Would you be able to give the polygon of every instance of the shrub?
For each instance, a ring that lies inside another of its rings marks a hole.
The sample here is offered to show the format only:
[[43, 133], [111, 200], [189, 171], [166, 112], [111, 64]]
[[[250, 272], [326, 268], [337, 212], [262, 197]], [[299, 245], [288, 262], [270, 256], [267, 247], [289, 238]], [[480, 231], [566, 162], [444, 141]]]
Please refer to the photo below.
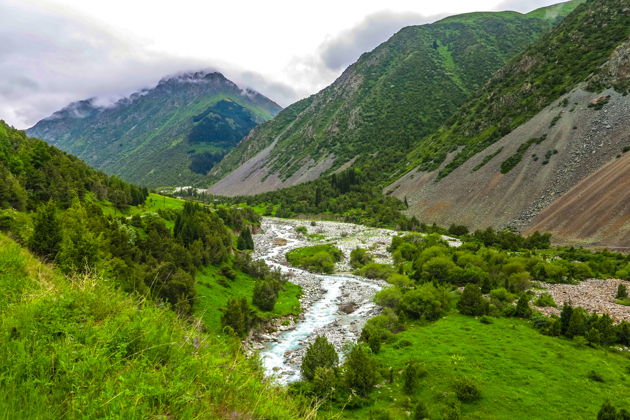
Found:
[[260, 309], [264, 311], [272, 311], [275, 305], [278, 295], [278, 288], [273, 280], [260, 280], [256, 282], [253, 292], [252, 303]]
[[319, 366], [315, 368], [314, 375], [312, 381], [313, 388], [313, 392], [320, 397], [324, 398], [329, 397], [337, 386], [338, 379], [335, 369], [330, 367], [323, 367]]
[[430, 283], [426, 283], [404, 294], [401, 303], [401, 309], [408, 315], [413, 318], [418, 319], [435, 320], [443, 316], [449, 311], [451, 306], [450, 301], [450, 297], [447, 290], [442, 287], [437, 287]]
[[301, 373], [304, 378], [310, 381], [314, 379], [317, 368], [336, 368], [339, 361], [339, 357], [333, 345], [324, 336], [318, 336], [312, 344], [308, 348], [301, 363]]
[[348, 354], [347, 359], [344, 365], [344, 377], [347, 387], [356, 391], [361, 396], [367, 396], [372, 389], [376, 384], [378, 379], [377, 374], [376, 364], [365, 347], [361, 345], [355, 345]]
[[239, 235], [237, 242], [237, 246], [239, 250], [253, 250], [254, 248], [254, 243], [251, 232], [249, 228], [244, 228]]
[[353, 268], [359, 268], [364, 266], [367, 264], [372, 262], [373, 260], [372, 256], [363, 248], [357, 247], [351, 251], [350, 258], [350, 263]]
[[465, 287], [460, 299], [457, 304], [457, 308], [463, 315], [478, 316], [487, 314], [489, 310], [489, 305], [482, 295], [481, 290], [477, 285], [469, 284]]
[[303, 268], [312, 271], [324, 273], [330, 273], [334, 272], [335, 263], [339, 261], [343, 258], [343, 253], [333, 245], [326, 244], [324, 245], [317, 245], [299, 248], [289, 251], [286, 255], [287, 260], [291, 265]]
[[454, 383], [454, 389], [458, 399], [463, 402], [468, 403], [476, 401], [481, 398], [481, 392], [477, 384], [470, 380], [466, 378], [462, 378]]
[[417, 362], [412, 360], [408, 362], [403, 372], [403, 391], [408, 395], [412, 395], [415, 391], [418, 385], [419, 379], [427, 374], [426, 370]]
[[517, 303], [515, 311], [515, 316], [522, 318], [528, 318], [531, 316], [532, 312], [531, 308], [530, 308], [528, 299], [526, 295], [521, 295]]
[[628, 293], [627, 288], [623, 283], [620, 283], [618, 286], [616, 297], [618, 299], [623, 299], [628, 297]]
[[552, 296], [548, 293], [542, 293], [536, 300], [534, 304], [535, 306], [542, 307], [557, 307], [557, 306]]
[[297, 226], [296, 228], [295, 226], [295, 231], [300, 234], [305, 235], [309, 232], [305, 226]]
[[425, 404], [421, 401], [414, 406], [414, 407], [412, 415], [412, 419], [415, 420], [422, 420], [428, 418], [429, 418], [429, 413], [427, 408]]
[[362, 276], [372, 279], [382, 279], [384, 280], [388, 278], [394, 273], [394, 269], [390, 266], [386, 264], [381, 264], [373, 262], [363, 265], [363, 267], [356, 271], [356, 274]]
[[236, 271], [227, 265], [223, 265], [220, 270], [221, 275], [222, 275], [230, 280], [235, 280], [237, 275]]
[[221, 323], [223, 327], [228, 329], [230, 331], [239, 336], [245, 336], [253, 324], [254, 318], [253, 313], [245, 298], [233, 298], [228, 301], [227, 307], [222, 309]]

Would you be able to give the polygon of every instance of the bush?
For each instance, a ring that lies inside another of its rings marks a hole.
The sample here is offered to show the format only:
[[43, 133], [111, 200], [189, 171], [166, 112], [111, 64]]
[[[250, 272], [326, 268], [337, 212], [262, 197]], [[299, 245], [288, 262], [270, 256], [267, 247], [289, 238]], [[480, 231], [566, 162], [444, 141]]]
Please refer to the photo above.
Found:
[[412, 415], [412, 419], [415, 420], [422, 420], [428, 418], [429, 418], [429, 414], [428, 410], [426, 406], [423, 402], [419, 401], [414, 407]]
[[403, 372], [403, 390], [407, 395], [411, 395], [415, 392], [418, 385], [419, 379], [427, 374], [426, 370], [417, 362], [412, 360], [408, 362]]
[[350, 264], [354, 269], [359, 268], [364, 266], [367, 264], [372, 262], [373, 260], [372, 256], [363, 248], [357, 247], [351, 251], [350, 258]]
[[531, 316], [532, 312], [531, 308], [530, 308], [528, 299], [526, 295], [522, 295], [519, 299], [516, 306], [515, 312], [515, 316], [517, 317], [524, 318], [528, 318]]
[[620, 283], [618, 286], [616, 297], [618, 299], [624, 299], [628, 297], [628, 293], [627, 288], [623, 283]]
[[228, 301], [227, 307], [222, 309], [221, 323], [224, 328], [233, 333], [239, 336], [245, 336], [253, 324], [254, 318], [253, 313], [245, 298], [233, 298]]
[[260, 309], [264, 311], [272, 311], [275, 305], [278, 295], [279, 288], [274, 280], [260, 280], [256, 282], [253, 292], [252, 303]]
[[450, 297], [447, 290], [442, 287], [437, 287], [430, 283], [426, 283], [404, 294], [401, 303], [401, 309], [408, 315], [413, 318], [417, 319], [436, 320], [443, 316], [449, 311], [451, 306]]
[[367, 396], [372, 389], [376, 384], [378, 379], [377, 374], [376, 364], [365, 347], [361, 345], [355, 345], [350, 352], [344, 365], [344, 378], [347, 387], [356, 391], [361, 396]]
[[357, 275], [365, 277], [372, 279], [380, 279], [385, 280], [389, 278], [394, 273], [394, 269], [390, 266], [386, 264], [381, 264], [373, 262], [370, 262], [355, 272]]
[[338, 379], [335, 368], [325, 367], [320, 366], [315, 368], [313, 379], [312, 378], [313, 391], [316, 395], [322, 398], [326, 398], [329, 397], [337, 386]]
[[332, 245], [327, 244], [325, 245], [318, 245], [299, 248], [289, 251], [286, 255], [287, 260], [291, 265], [303, 268], [312, 271], [324, 273], [330, 273], [334, 272], [335, 263], [339, 261], [343, 258], [343, 253], [339, 249]]
[[534, 304], [535, 306], [542, 307], [557, 307], [557, 306], [552, 296], [548, 293], [542, 293], [536, 300]]
[[472, 381], [466, 378], [462, 378], [455, 382], [454, 389], [458, 399], [463, 402], [468, 403], [476, 401], [481, 398], [481, 392], [477, 385]]
[[300, 234], [305, 235], [309, 232], [305, 226], [297, 226], [296, 228], [295, 226], [295, 231]]
[[318, 336], [312, 344], [308, 348], [301, 363], [301, 371], [302, 375], [305, 379], [310, 381], [314, 379], [317, 368], [336, 368], [339, 361], [339, 357], [333, 345], [323, 336]]
[[465, 287], [460, 299], [457, 304], [457, 308], [463, 315], [478, 316], [487, 314], [489, 310], [489, 303], [482, 297], [481, 290], [477, 285], [469, 284]]

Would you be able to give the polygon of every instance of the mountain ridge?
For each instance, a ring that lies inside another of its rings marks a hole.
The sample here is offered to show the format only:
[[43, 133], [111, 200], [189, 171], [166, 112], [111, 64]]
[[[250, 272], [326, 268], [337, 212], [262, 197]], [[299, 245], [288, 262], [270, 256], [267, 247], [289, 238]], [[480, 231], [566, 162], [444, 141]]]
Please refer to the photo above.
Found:
[[[39, 122], [28, 130], [29, 135], [39, 137], [81, 158], [95, 167], [128, 180], [154, 187], [166, 185], [189, 185], [204, 179], [206, 171], [256, 125], [273, 117], [282, 108], [274, 102], [249, 88], [241, 88], [219, 72], [198, 71], [179, 73], [162, 78], [155, 87], [138, 91], [111, 104], [102, 105], [98, 99], [92, 98], [72, 103]], [[195, 135], [197, 140], [191, 141], [190, 136]]]
[[[432, 24], [405, 27], [371, 52], [365, 53], [353, 64], [349, 66], [335, 82], [320, 92], [290, 106], [271, 121], [254, 130], [210, 172], [210, 180], [217, 183], [208, 190], [213, 193], [232, 195], [245, 191], [256, 193], [279, 188], [314, 179], [339, 169], [354, 159], [353, 164], [370, 164], [370, 153], [381, 152], [381, 163], [387, 163], [389, 172], [414, 142], [428, 134], [454, 113], [470, 94], [481, 85], [511, 57], [526, 48], [529, 43], [555, 24], [556, 19], [545, 19], [509, 12], [477, 13], [447, 18]], [[247, 162], [275, 142], [275, 146], [241, 177], [230, 174], [240, 166], [253, 166]], [[571, 3], [555, 10], [569, 10], [578, 3]]]

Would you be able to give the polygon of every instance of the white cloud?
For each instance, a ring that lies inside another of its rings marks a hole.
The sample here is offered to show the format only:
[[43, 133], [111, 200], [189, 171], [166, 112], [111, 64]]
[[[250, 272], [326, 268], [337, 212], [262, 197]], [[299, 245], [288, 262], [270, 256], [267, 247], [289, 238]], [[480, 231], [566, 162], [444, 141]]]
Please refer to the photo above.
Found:
[[150, 0], [0, 0], [0, 118], [23, 129], [73, 101], [94, 97], [101, 103], [107, 103], [145, 87], [151, 87], [164, 75], [182, 71], [216, 68], [242, 87], [251, 87], [284, 106], [326, 86], [363, 53], [374, 48], [404, 26], [432, 21], [435, 16], [481, 10], [516, 9], [524, 12], [552, 2], [545, 0], [442, 0], [438, 2], [411, 0], [364, 0], [360, 2], [329, 0], [306, 4], [289, 0], [260, 1], [236, 0], [221, 3], [180, 0], [175, 3]]

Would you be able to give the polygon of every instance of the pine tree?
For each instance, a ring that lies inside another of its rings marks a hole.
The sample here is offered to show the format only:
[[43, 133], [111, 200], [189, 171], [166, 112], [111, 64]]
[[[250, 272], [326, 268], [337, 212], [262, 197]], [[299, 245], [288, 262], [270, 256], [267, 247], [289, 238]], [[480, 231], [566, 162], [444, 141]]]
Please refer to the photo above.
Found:
[[312, 344], [308, 348], [302, 361], [301, 368], [301, 372], [303, 377], [308, 380], [313, 380], [317, 368], [336, 368], [339, 361], [338, 355], [333, 345], [323, 336], [318, 336]]
[[562, 308], [560, 317], [561, 327], [561, 331], [562, 335], [565, 335], [569, 326], [569, 324], [573, 311], [573, 309], [571, 305], [565, 302]]
[[29, 247], [33, 252], [42, 257], [52, 260], [57, 256], [62, 238], [61, 227], [54, 202], [50, 201], [38, 209], [34, 216], [34, 230], [29, 242]]
[[243, 250], [253, 250], [254, 248], [254, 242], [249, 228], [244, 228], [241, 232], [238, 238], [237, 245], [238, 249]]
[[222, 309], [222, 313], [221, 322], [223, 327], [229, 327], [237, 336], [245, 336], [253, 324], [253, 314], [245, 298], [233, 298], [228, 301], [227, 307]]
[[355, 391], [362, 396], [366, 396], [376, 384], [378, 379], [377, 374], [376, 364], [365, 347], [361, 345], [356, 345], [351, 350], [344, 365], [345, 376], [344, 377], [347, 386]]
[[531, 316], [532, 312], [531, 308], [530, 308], [528, 299], [525, 295], [521, 295], [517, 303], [515, 314], [517, 317], [524, 318], [528, 318]]

